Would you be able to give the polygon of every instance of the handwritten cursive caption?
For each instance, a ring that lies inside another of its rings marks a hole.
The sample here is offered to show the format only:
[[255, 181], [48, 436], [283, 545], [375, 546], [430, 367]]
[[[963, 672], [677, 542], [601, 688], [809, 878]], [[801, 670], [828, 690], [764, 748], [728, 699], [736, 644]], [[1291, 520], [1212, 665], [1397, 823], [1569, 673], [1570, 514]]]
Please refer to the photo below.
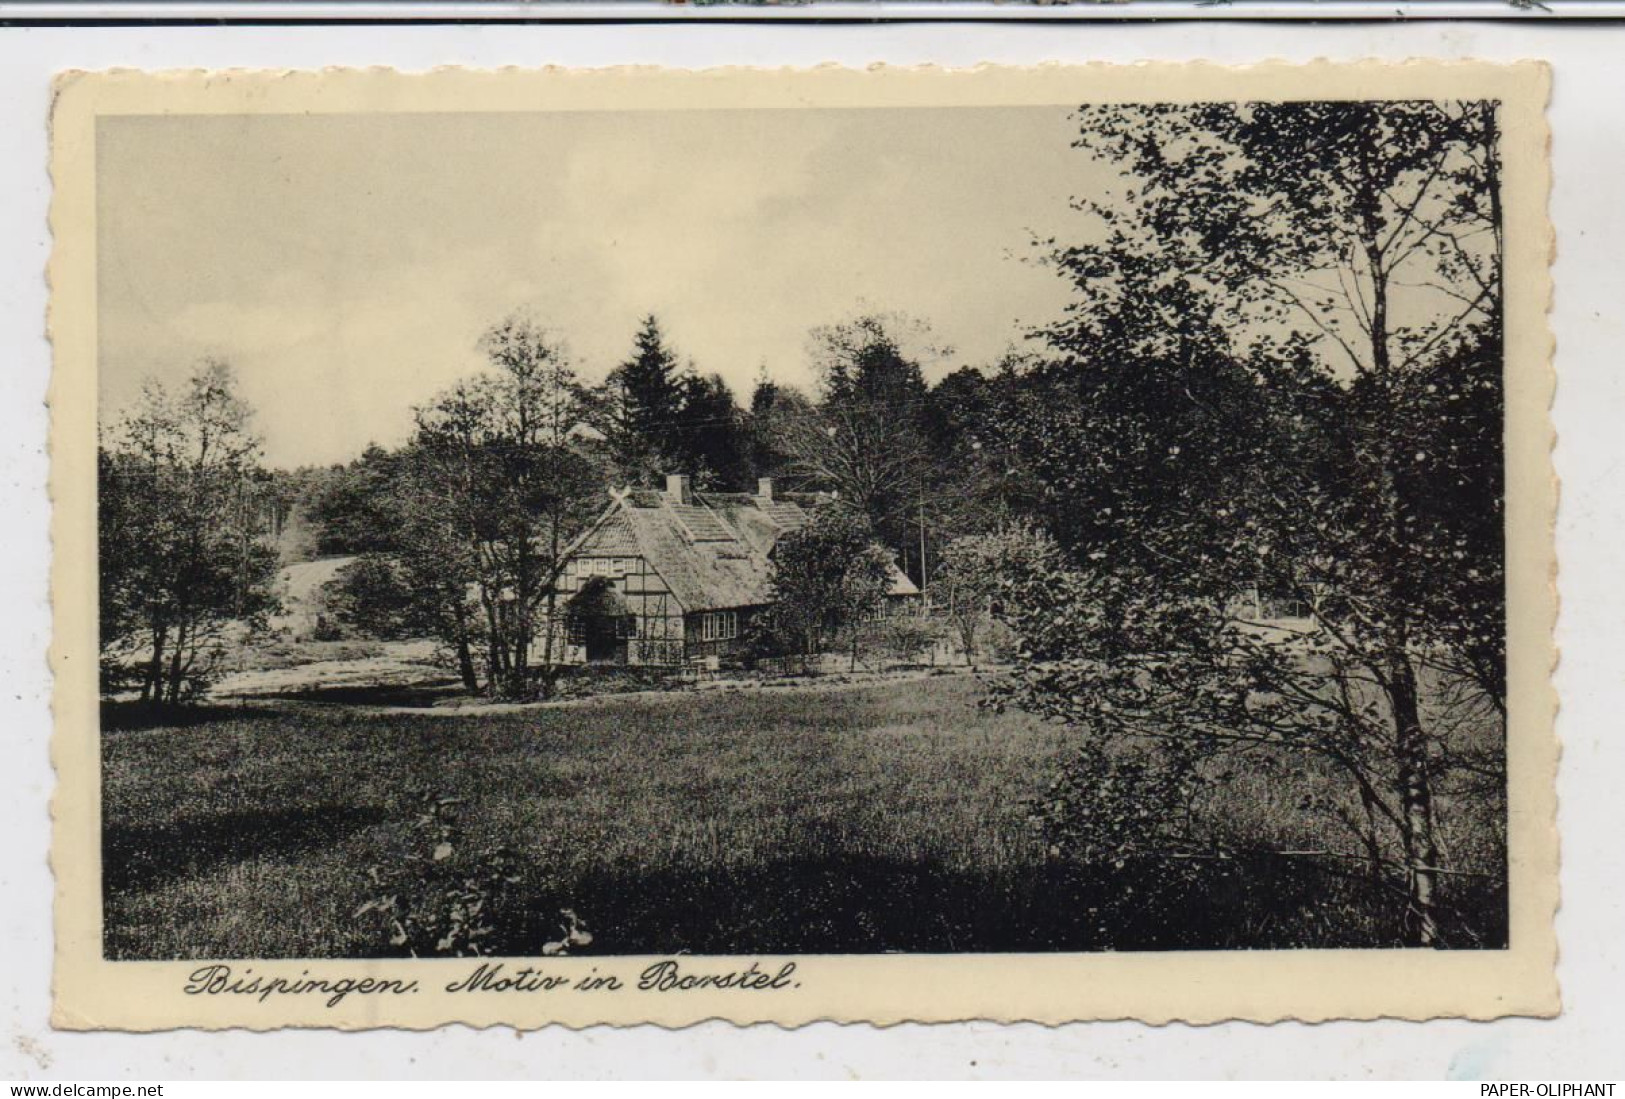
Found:
[[[797, 967], [793, 961], [766, 968], [754, 961], [742, 969], [715, 969], [696, 965], [690, 960], [663, 959], [636, 971], [617, 972], [593, 967], [586, 975], [549, 972], [536, 965], [512, 965], [508, 962], [484, 962], [444, 986], [445, 992], [474, 994], [631, 991], [663, 993], [719, 990], [768, 992], [801, 986], [794, 977]], [[187, 977], [182, 991], [188, 995], [236, 995], [253, 997], [263, 1003], [274, 996], [316, 996], [330, 1009], [352, 996], [394, 996], [418, 994], [420, 981], [329, 974], [315, 975], [307, 968], [296, 977], [262, 975], [249, 966], [236, 971], [228, 964], [216, 963], [197, 968]]]

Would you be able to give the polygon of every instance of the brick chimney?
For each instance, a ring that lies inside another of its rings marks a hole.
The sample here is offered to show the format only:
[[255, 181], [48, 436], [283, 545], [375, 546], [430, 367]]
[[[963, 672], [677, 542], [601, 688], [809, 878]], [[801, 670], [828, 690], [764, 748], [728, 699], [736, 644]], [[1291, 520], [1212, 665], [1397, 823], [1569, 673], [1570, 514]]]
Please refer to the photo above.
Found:
[[756, 493], [757, 498], [765, 502], [772, 502], [774, 497], [773, 486], [773, 479], [769, 477], [758, 478], [757, 492]]
[[666, 495], [671, 498], [673, 502], [683, 505], [690, 505], [694, 504], [690, 476], [686, 474], [666, 474]]

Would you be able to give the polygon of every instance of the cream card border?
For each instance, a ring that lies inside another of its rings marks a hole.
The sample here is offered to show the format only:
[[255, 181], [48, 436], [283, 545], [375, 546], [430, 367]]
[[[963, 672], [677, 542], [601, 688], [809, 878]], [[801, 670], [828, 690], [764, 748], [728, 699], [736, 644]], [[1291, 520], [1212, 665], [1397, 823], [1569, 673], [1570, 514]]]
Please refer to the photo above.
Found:
[[[288, 1026], [426, 1028], [452, 1022], [486, 1025], [689, 1024], [708, 1019], [797, 1025], [817, 1020], [889, 1022], [983, 1019], [1053, 1023], [1097, 1019], [1199, 1022], [1554, 1015], [1559, 1009], [1553, 917], [1558, 902], [1553, 667], [1555, 482], [1551, 468], [1549, 282], [1547, 68], [1539, 63], [1375, 62], [1225, 67], [1201, 63], [936, 69], [437, 71], [413, 76], [383, 69], [282, 72], [68, 73], [58, 79], [52, 119], [53, 255], [51, 264], [53, 561], [56, 789], [52, 862], [57, 884], [54, 1026], [67, 1029], [272, 1028]], [[1339, 950], [1120, 954], [826, 956], [679, 959], [690, 973], [795, 967], [777, 990], [637, 991], [636, 977], [658, 958], [548, 958], [545, 969], [558, 974], [615, 973], [628, 985], [615, 993], [452, 993], [444, 987], [473, 971], [470, 960], [229, 962], [265, 976], [412, 982], [414, 992], [350, 994], [329, 1008], [320, 995], [193, 995], [184, 991], [199, 962], [112, 962], [102, 959], [95, 548], [96, 334], [95, 121], [101, 116], [150, 114], [323, 113], [948, 106], [1313, 98], [1491, 98], [1503, 101], [1505, 229], [1510, 945], [1502, 951]]]

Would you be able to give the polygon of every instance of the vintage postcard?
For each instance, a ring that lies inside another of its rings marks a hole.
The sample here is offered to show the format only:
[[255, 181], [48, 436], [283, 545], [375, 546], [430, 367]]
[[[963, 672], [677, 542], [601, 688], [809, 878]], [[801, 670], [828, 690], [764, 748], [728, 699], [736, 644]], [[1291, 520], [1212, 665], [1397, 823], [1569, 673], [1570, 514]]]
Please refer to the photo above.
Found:
[[75, 1029], [858, 1022], [1429, 1018], [1555, 1014], [1554, 624], [1545, 67], [1418, 62], [944, 70], [67, 73], [53, 110], [53, 386], [56, 1026]]

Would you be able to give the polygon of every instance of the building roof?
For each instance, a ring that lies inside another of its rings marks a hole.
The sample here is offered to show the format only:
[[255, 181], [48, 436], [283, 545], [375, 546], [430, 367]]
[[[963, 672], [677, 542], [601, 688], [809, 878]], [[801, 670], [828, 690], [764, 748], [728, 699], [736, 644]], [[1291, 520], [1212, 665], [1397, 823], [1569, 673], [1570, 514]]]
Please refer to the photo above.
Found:
[[[779, 537], [809, 522], [811, 497], [692, 492], [684, 495], [646, 488], [631, 488], [611, 492], [612, 503], [601, 518], [572, 548], [570, 556], [639, 556], [663, 579], [680, 605], [688, 612], [764, 605], [772, 601], [769, 554]], [[894, 563], [890, 595], [918, 595], [916, 586]]]

